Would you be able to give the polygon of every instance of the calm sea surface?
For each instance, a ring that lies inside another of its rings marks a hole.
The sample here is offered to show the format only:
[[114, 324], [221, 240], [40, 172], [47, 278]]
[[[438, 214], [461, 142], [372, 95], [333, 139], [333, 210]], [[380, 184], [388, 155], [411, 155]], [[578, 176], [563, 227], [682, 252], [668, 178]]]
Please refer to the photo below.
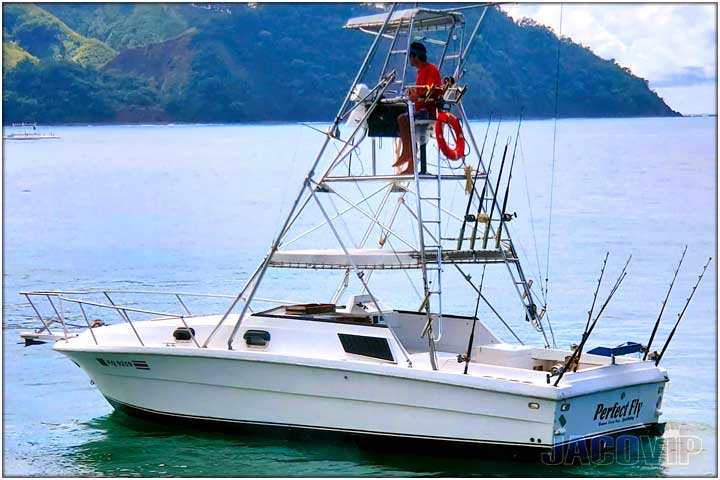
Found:
[[[470, 459], [455, 459], [363, 450], [347, 442], [206, 432], [135, 420], [114, 412], [81, 371], [47, 345], [26, 348], [19, 344], [18, 332], [38, 326], [19, 290], [101, 288], [236, 293], [267, 250], [323, 138], [307, 126], [126, 126], [53, 128], [61, 140], [5, 142], [3, 168], [3, 294], [3, 474], [53, 476], [478, 476], [613, 476], [716, 475], [717, 285], [715, 262], [710, 267], [663, 362], [671, 377], [663, 408], [668, 427], [665, 439], [642, 444], [643, 452], [612, 464], [554, 467]], [[670, 119], [569, 120], [559, 121], [549, 269], [549, 310], [559, 347], [579, 340], [605, 251], [611, 251], [607, 278], [614, 279], [628, 255], [633, 254], [628, 276], [590, 340], [590, 344], [612, 346], [629, 340], [646, 342], [685, 243], [689, 249], [658, 336], [660, 347], [707, 258], [716, 252], [717, 184], [716, 118], [676, 118]], [[509, 209], [519, 214], [511, 224], [528, 276], [537, 280], [545, 275], [553, 125], [551, 121], [528, 121], [523, 124]], [[288, 288], [300, 272], [278, 270], [267, 279], [281, 298], [304, 298], [320, 283]], [[487, 294], [502, 303], [517, 300], [506, 288], [486, 278]], [[540, 345], [542, 340], [520, 321], [511, 319], [523, 341]], [[383, 300], [397, 306], [409, 301], [389, 288]], [[449, 300], [449, 307], [467, 311], [468, 298]], [[514, 134], [515, 123], [503, 124], [499, 139]], [[494, 330], [509, 341], [509, 335], [481, 310]], [[472, 128], [482, 140], [486, 125], [478, 121]], [[224, 304], [195, 306], [221, 311]], [[151, 305], [161, 309], [157, 299], [148, 299]], [[466, 201], [460, 194], [450, 202]]]

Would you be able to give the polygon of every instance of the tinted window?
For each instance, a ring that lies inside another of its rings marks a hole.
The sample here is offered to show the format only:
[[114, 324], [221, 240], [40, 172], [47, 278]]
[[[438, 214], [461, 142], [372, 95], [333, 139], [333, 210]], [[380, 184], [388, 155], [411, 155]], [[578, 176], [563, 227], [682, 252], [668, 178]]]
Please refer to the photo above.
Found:
[[386, 338], [343, 334], [338, 334], [340, 340], [345, 352], [389, 361], [395, 361]]

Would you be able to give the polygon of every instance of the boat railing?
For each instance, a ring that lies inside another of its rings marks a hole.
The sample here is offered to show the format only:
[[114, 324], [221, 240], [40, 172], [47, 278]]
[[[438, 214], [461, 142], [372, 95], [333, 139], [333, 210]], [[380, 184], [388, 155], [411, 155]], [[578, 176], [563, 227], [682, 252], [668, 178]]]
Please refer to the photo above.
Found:
[[[105, 320], [91, 320], [88, 314], [89, 308], [106, 309], [116, 311], [121, 320], [129, 324], [140, 345], [146, 345], [128, 313], [150, 316], [154, 319], [177, 319], [184, 328], [191, 332], [191, 338], [196, 347], [201, 348], [185, 319], [194, 315], [188, 306], [190, 298], [203, 298], [229, 300], [234, 299], [235, 295], [199, 293], [189, 292], [105, 289], [99, 290], [66, 291], [60, 290], [36, 291], [26, 291], [20, 292], [26, 299], [42, 325], [34, 334], [45, 334], [55, 340], [71, 338], [78, 335], [78, 330], [88, 328], [96, 345], [100, 343], [93, 329], [107, 324]], [[177, 308], [183, 309], [180, 313], [155, 310], [117, 303], [110, 294], [116, 297], [120, 295], [133, 295], [170, 297]], [[67, 304], [77, 305], [84, 324], [73, 323], [67, 311]], [[298, 303], [294, 301], [258, 298], [259, 302], [284, 305]], [[49, 319], [40, 312], [38, 300], [44, 300], [52, 312]], [[87, 296], [103, 296], [107, 302], [90, 301]], [[57, 324], [59, 324], [63, 333], [59, 333]]]

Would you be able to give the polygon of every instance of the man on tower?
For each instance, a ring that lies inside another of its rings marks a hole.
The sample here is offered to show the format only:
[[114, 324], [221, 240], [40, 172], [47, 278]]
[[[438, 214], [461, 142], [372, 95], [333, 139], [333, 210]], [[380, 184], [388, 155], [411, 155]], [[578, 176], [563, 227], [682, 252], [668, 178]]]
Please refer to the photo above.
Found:
[[[438, 68], [427, 60], [427, 53], [426, 48], [421, 42], [413, 42], [408, 53], [410, 64], [417, 69], [416, 87], [408, 89], [409, 98], [414, 101], [415, 113], [415, 119], [434, 119], [436, 115], [435, 97], [432, 90], [433, 87], [442, 88], [442, 79]], [[405, 168], [401, 170], [400, 174], [414, 174], [414, 160], [412, 156], [411, 136], [408, 112], [398, 116], [401, 144], [401, 151], [392, 167], [397, 167], [407, 164]]]

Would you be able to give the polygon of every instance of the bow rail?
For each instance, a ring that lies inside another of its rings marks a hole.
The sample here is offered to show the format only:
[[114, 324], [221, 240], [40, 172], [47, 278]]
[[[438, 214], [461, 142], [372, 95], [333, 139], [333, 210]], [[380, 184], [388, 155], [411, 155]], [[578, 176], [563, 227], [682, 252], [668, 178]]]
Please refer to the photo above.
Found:
[[[88, 328], [95, 343], [100, 344], [92, 329], [107, 325], [108, 319], [91, 320], [86, 307], [116, 311], [122, 321], [129, 324], [140, 344], [144, 347], [145, 343], [130, 318], [129, 313], [139, 314], [152, 316], [156, 319], [177, 319], [183, 328], [189, 328], [185, 319], [194, 315], [188, 306], [190, 298], [231, 299], [235, 295], [172, 291], [132, 290], [112, 289], [88, 290], [40, 290], [19, 292], [28, 302], [42, 326], [30, 332], [20, 333], [26, 345], [40, 344], [52, 341], [65, 340], [75, 337]], [[136, 307], [136, 300], [128, 304], [117, 303], [110, 294], [116, 297], [126, 295], [168, 297], [181, 312], [170, 312]], [[259, 302], [284, 305], [298, 303], [294, 301], [263, 298], [256, 298]], [[76, 305], [81, 317], [68, 315], [67, 308], [68, 304]], [[43, 315], [39, 306], [43, 302], [50, 313]], [[96, 301], [87, 298], [102, 296], [106, 301]], [[193, 334], [192, 339], [197, 348], [201, 348]], [[82, 323], [75, 323], [72, 318], [82, 318]]]

